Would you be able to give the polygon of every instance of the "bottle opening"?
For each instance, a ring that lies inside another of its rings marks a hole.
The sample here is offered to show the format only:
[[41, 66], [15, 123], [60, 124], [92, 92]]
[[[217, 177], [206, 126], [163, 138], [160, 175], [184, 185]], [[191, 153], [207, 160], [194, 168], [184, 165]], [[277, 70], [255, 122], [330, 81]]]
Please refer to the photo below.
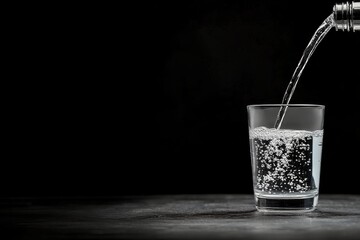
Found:
[[360, 2], [351, 2], [353, 3], [345, 2], [347, 3], [336, 4], [333, 9], [334, 24], [336, 29], [336, 30], [351, 31], [360, 31]]

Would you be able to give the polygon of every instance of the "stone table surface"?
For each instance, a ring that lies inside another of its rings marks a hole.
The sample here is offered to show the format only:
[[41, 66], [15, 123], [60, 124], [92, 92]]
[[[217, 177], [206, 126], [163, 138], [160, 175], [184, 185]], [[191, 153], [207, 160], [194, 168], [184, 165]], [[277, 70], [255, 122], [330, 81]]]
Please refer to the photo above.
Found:
[[360, 239], [360, 195], [320, 195], [319, 205], [316, 211], [309, 213], [287, 215], [258, 213], [254, 207], [254, 200], [252, 195], [224, 195], [168, 195], [146, 196], [71, 198], [6, 198], [0, 199], [0, 239]]

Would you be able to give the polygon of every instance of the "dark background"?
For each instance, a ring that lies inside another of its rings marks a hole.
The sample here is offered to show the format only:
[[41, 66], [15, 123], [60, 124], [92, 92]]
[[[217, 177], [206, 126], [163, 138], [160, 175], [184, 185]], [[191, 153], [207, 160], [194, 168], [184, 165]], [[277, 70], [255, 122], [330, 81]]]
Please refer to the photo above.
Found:
[[[247, 104], [268, 103], [280, 103], [287, 85], [305, 47], [316, 29], [332, 11], [334, 1], [293, 2], [285, 1], [155, 1], [155, 2], [113, 5], [43, 6], [25, 17], [14, 18], [9, 22], [12, 33], [5, 48], [9, 53], [5, 59], [3, 80], [8, 85], [4, 87], [3, 120], [3, 148], [0, 191], [2, 196], [56, 196], [199, 193], [252, 193], [251, 173], [246, 108]], [[360, 68], [360, 33], [336, 32], [333, 28], [319, 46], [305, 69], [291, 103], [313, 103], [326, 105], [325, 131], [321, 175], [321, 193], [360, 193], [359, 183], [358, 152], [359, 121], [358, 116]]]

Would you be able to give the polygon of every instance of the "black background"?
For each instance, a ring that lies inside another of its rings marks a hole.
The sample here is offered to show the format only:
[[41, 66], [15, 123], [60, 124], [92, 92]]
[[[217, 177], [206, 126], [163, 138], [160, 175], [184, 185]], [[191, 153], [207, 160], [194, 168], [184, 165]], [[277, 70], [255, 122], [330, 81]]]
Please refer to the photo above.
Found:
[[[246, 108], [247, 104], [280, 103], [282, 96], [305, 47], [316, 29], [332, 11], [333, 1], [296, 2], [282, 1], [154, 1], [156, 2], [111, 5], [43, 6], [25, 17], [11, 19], [9, 42], [4, 48], [8, 51], [4, 68], [3, 136], [3, 148], [0, 190], [2, 196], [46, 196], [201, 193], [252, 193], [251, 173]], [[360, 68], [360, 33], [336, 32], [333, 28], [321, 43], [306, 67], [291, 103], [313, 103], [326, 105], [325, 130], [320, 193], [360, 193], [359, 183], [358, 152], [359, 121], [358, 116]]]

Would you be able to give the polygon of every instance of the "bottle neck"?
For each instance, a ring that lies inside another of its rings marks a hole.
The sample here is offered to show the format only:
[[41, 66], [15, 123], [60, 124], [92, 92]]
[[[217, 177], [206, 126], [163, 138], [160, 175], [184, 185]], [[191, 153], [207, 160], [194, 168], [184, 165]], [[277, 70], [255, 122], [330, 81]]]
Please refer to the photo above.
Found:
[[333, 9], [334, 23], [336, 30], [351, 31], [360, 31], [360, 2], [354, 2], [350, 3], [346, 2], [347, 3], [336, 4]]

